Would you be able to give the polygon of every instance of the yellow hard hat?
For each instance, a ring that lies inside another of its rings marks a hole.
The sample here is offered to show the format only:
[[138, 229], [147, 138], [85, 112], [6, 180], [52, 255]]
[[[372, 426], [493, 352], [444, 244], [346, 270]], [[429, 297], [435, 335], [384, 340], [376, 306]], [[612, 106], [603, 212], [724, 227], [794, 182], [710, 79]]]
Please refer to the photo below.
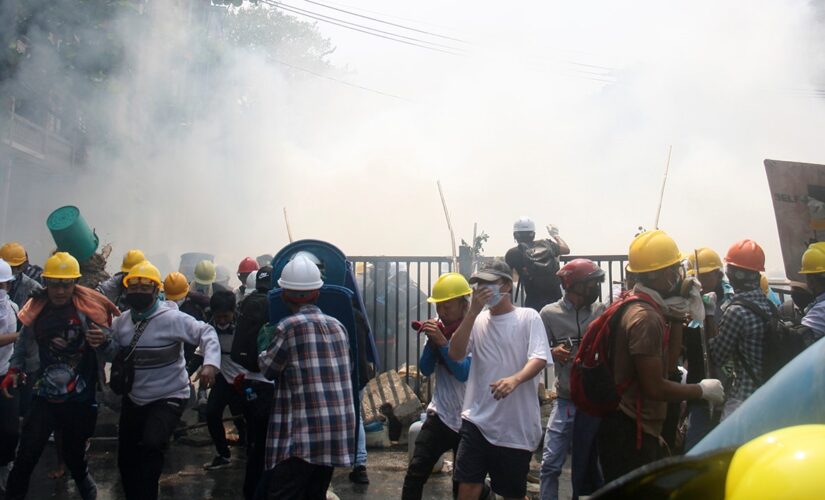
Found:
[[27, 259], [26, 251], [20, 243], [14, 242], [9, 242], [0, 247], [0, 257], [8, 263], [12, 267], [18, 266], [24, 263]]
[[825, 242], [818, 242], [810, 245], [804, 253], [802, 259], [800, 274], [814, 274], [825, 273]]
[[770, 432], [752, 440], [739, 448], [733, 456], [727, 474], [725, 489], [725, 498], [729, 500], [789, 498], [800, 500], [822, 498], [822, 472], [825, 467], [825, 425], [800, 425]]
[[185, 276], [179, 272], [170, 272], [164, 280], [163, 285], [167, 300], [177, 301], [185, 297], [189, 291], [189, 285]]
[[196, 264], [194, 271], [194, 281], [199, 284], [204, 285], [210, 285], [215, 281], [216, 275], [216, 269], [214, 263], [208, 260], [202, 260]]
[[144, 254], [141, 250], [136, 249], [132, 249], [127, 252], [124, 256], [122, 262], [121, 272], [129, 272], [134, 266], [143, 261], [146, 260]]
[[678, 248], [674, 240], [661, 230], [642, 232], [632, 242], [629, 249], [629, 260], [628, 271], [635, 273], [646, 273], [666, 268], [680, 262], [685, 258]]
[[722, 269], [723, 265], [719, 254], [707, 247], [703, 247], [696, 250], [696, 252], [688, 255], [688, 262], [689, 260], [688, 271], [688, 275], [694, 275], [696, 255], [694, 254], [698, 254], [699, 263], [698, 264], [700, 274], [704, 274], [716, 270]]
[[446, 301], [463, 296], [469, 295], [473, 292], [468, 282], [464, 276], [459, 273], [454, 272], [450, 272], [441, 275], [434, 284], [432, 290], [432, 296], [427, 299], [427, 303], [437, 303]]
[[130, 269], [128, 273], [123, 279], [124, 286], [128, 287], [128, 282], [133, 279], [138, 278], [145, 278], [151, 280], [158, 288], [162, 288], [163, 284], [162, 284], [160, 272], [151, 262], [144, 260]]
[[42, 277], [52, 279], [76, 279], [81, 277], [79, 262], [73, 256], [66, 252], [56, 252], [46, 260]]

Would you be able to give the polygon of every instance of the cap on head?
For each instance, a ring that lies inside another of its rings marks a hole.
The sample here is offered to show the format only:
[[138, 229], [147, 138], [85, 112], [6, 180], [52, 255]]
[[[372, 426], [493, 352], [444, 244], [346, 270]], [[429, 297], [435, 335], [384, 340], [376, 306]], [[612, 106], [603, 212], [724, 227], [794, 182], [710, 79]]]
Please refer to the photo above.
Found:
[[509, 265], [502, 259], [494, 259], [491, 261], [487, 262], [481, 266], [481, 268], [471, 276], [469, 283], [473, 284], [481, 281], [490, 282], [494, 282], [500, 279], [505, 279], [512, 282], [512, 271]]
[[255, 274], [255, 281], [254, 288], [259, 291], [264, 292], [269, 291], [272, 287], [272, 268], [269, 266], [262, 266]]

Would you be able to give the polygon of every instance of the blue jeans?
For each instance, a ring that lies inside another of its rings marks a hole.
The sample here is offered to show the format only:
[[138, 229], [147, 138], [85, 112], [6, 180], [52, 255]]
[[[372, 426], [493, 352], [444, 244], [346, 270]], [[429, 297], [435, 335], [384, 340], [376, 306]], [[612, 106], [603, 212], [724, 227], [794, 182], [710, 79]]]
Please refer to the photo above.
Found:
[[[357, 466], [361, 465], [366, 466], [367, 460], [367, 455], [365, 433], [363, 421], [363, 414], [359, 420], [359, 425], [357, 441], [356, 459], [354, 465]], [[363, 397], [364, 391], [363, 389], [359, 391], [359, 407]]]
[[689, 450], [705, 437], [719, 422], [720, 414], [719, 407], [715, 408], [713, 419], [711, 417], [708, 405], [705, 401], [690, 401], [687, 403], [689, 411], [689, 423], [685, 439], [685, 451]]
[[561, 398], [557, 398], [554, 402], [548, 422], [545, 436], [540, 476], [540, 500], [554, 500], [558, 499], [559, 477], [572, 442], [573, 434], [573, 425], [577, 409], [571, 400]]

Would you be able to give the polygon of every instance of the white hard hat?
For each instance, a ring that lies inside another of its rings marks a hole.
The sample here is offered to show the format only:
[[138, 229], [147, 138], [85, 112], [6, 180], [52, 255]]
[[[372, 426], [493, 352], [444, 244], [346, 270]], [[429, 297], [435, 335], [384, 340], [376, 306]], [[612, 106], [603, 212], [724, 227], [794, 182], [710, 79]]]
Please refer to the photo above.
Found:
[[317, 266], [321, 266], [322, 262], [316, 255], [308, 251], [303, 250], [296, 253], [292, 256], [291, 260], [297, 257], [301, 256], [306, 258], [312, 262]]
[[257, 272], [251, 272], [247, 277], [245, 285], [245, 295], [248, 295], [255, 291], [256, 289]]
[[278, 281], [279, 288], [297, 291], [308, 291], [320, 289], [323, 285], [320, 271], [317, 266], [308, 257], [301, 255], [297, 255], [285, 265]]
[[16, 280], [12, 273], [10, 265], [4, 260], [0, 258], [0, 283], [3, 283]]
[[514, 222], [513, 227], [513, 232], [535, 232], [535, 223], [528, 216], [522, 216]]

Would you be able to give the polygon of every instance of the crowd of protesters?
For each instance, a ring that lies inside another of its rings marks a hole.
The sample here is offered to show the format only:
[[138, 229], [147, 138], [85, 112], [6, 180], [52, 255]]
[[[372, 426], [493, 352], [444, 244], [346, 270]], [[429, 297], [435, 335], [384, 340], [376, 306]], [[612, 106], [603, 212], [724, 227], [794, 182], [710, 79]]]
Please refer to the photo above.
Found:
[[[689, 449], [769, 379], [776, 363], [764, 346], [778, 320], [799, 326], [805, 347], [825, 335], [825, 243], [812, 243], [800, 264], [808, 283], [794, 283], [790, 303], [778, 304], [764, 280], [765, 255], [758, 244], [748, 239], [732, 244], [723, 259], [709, 247], [683, 254], [673, 239], [661, 230], [642, 232], [631, 242], [621, 293], [604, 295], [605, 270], [588, 259], [559, 260], [571, 250], [552, 226], [549, 239], [536, 239], [534, 222], [524, 216], [514, 223], [515, 247], [502, 259], [487, 260], [468, 278], [454, 271], [438, 277], [429, 299], [438, 315], [421, 323], [420, 334], [427, 336], [418, 366], [423, 376], [435, 375], [435, 388], [403, 482], [402, 499], [419, 499], [436, 462], [447, 451], [454, 451], [453, 496], [464, 500], [525, 497], [532, 458], [539, 452], [541, 499], [558, 499], [562, 467], [570, 456], [573, 497], [592, 494], [604, 484], [653, 461]], [[272, 269], [246, 257], [237, 268], [241, 286], [233, 291], [216, 280], [212, 261], [198, 262], [192, 281], [177, 271], [163, 277], [138, 249], [124, 254], [120, 272], [94, 289], [79, 285], [80, 265], [68, 252], [54, 252], [42, 269], [31, 264], [23, 246], [8, 242], [0, 250], [0, 489], [8, 500], [26, 498], [33, 472], [52, 435], [81, 499], [97, 499], [97, 487], [85, 453], [96, 426], [99, 391], [105, 384], [122, 397], [119, 413], [117, 463], [126, 499], [156, 499], [165, 454], [189, 401], [203, 397], [203, 412], [217, 455], [203, 468], [214, 471], [233, 463], [222, 418], [228, 405], [247, 454], [243, 498], [325, 498], [335, 467], [353, 468], [350, 480], [366, 484], [366, 448], [356, 409], [362, 384], [352, 385], [354, 358], [345, 326], [316, 306], [324, 282], [323, 265], [313, 256], [301, 251], [286, 264], [273, 284]], [[552, 366], [555, 374], [555, 395], [549, 417], [543, 426], [538, 393], [540, 374]], [[268, 291], [277, 286], [289, 315], [272, 325], [267, 318]], [[601, 379], [582, 377], [583, 366], [596, 360], [606, 368]]]

